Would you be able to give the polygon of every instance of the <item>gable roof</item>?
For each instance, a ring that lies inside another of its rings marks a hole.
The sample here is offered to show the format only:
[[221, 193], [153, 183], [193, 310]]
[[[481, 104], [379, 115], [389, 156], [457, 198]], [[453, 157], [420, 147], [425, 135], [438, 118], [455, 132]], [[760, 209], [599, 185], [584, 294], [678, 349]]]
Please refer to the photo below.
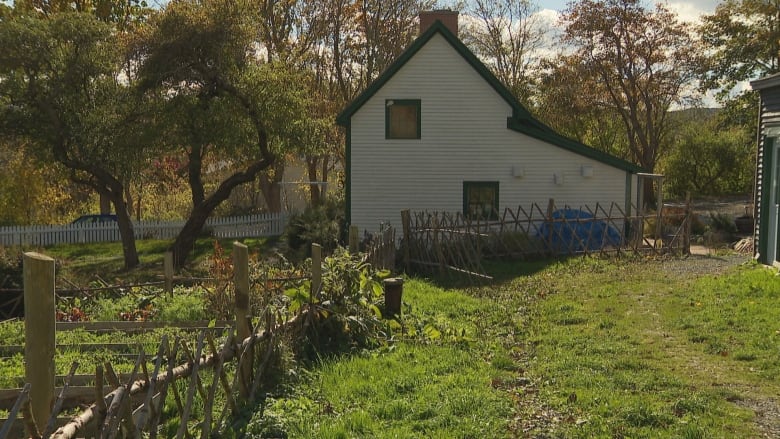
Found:
[[436, 34], [440, 34], [464, 59], [507, 103], [512, 109], [512, 116], [508, 118], [507, 128], [527, 135], [581, 155], [629, 172], [644, 172], [642, 168], [634, 164], [588, 146], [559, 134], [551, 128], [534, 118], [531, 114], [514, 96], [503, 84], [476, 56], [470, 49], [441, 22], [437, 20], [423, 33], [377, 78], [337, 116], [336, 121], [339, 125], [348, 127], [352, 116], [375, 94]]

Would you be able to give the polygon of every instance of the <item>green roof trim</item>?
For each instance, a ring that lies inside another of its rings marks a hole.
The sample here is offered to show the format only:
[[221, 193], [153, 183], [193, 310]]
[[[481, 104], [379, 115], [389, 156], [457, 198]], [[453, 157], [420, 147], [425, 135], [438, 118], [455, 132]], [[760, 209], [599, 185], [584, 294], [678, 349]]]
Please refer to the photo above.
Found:
[[507, 128], [534, 137], [578, 154], [633, 173], [638, 172], [646, 172], [641, 167], [568, 138], [564, 137], [533, 117], [531, 114], [459, 38], [455, 35], [443, 24], [437, 20], [423, 33], [376, 79], [337, 116], [336, 122], [350, 130], [350, 118], [374, 95], [436, 34], [440, 34], [479, 74], [512, 108], [512, 115], [508, 121]]
[[513, 117], [530, 118], [530, 114], [476, 56], [443, 24], [437, 20], [422, 34], [375, 80], [337, 116], [336, 120], [339, 125], [347, 126], [350, 118], [355, 113], [380, 89], [437, 33], [441, 35], [510, 105], [513, 110]]

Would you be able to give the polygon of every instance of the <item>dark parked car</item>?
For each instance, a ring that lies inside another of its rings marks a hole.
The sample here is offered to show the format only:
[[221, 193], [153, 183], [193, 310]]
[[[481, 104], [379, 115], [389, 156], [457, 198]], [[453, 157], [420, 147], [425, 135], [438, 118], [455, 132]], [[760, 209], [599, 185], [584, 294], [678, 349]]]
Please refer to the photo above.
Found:
[[81, 225], [86, 224], [109, 223], [116, 223], [117, 219], [116, 215], [112, 214], [91, 214], [87, 215], [83, 215], [78, 218], [71, 223]]

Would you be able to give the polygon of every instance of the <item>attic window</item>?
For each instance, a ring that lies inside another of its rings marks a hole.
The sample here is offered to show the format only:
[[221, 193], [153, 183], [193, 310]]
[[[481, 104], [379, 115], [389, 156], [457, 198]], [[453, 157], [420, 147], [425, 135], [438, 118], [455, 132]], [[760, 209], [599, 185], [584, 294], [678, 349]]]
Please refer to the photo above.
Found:
[[417, 100], [386, 100], [386, 139], [421, 139], [421, 102], [418, 98]]
[[467, 218], [477, 220], [493, 220], [497, 219], [499, 202], [499, 182], [471, 181], [465, 181], [463, 184], [463, 204], [464, 214]]

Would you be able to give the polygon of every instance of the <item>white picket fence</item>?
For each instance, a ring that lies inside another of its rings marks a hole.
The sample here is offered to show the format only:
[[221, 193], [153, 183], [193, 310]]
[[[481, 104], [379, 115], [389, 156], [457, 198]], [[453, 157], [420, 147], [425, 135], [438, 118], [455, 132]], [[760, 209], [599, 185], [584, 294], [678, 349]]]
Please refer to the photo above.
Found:
[[[103, 223], [90, 224], [48, 225], [0, 227], [0, 246], [46, 246], [64, 243], [114, 242], [121, 241], [117, 223]], [[205, 231], [215, 238], [243, 238], [281, 235], [289, 217], [284, 213], [273, 213], [210, 219], [206, 222]], [[136, 239], [174, 239], [186, 221], [134, 221], [134, 231]]]

